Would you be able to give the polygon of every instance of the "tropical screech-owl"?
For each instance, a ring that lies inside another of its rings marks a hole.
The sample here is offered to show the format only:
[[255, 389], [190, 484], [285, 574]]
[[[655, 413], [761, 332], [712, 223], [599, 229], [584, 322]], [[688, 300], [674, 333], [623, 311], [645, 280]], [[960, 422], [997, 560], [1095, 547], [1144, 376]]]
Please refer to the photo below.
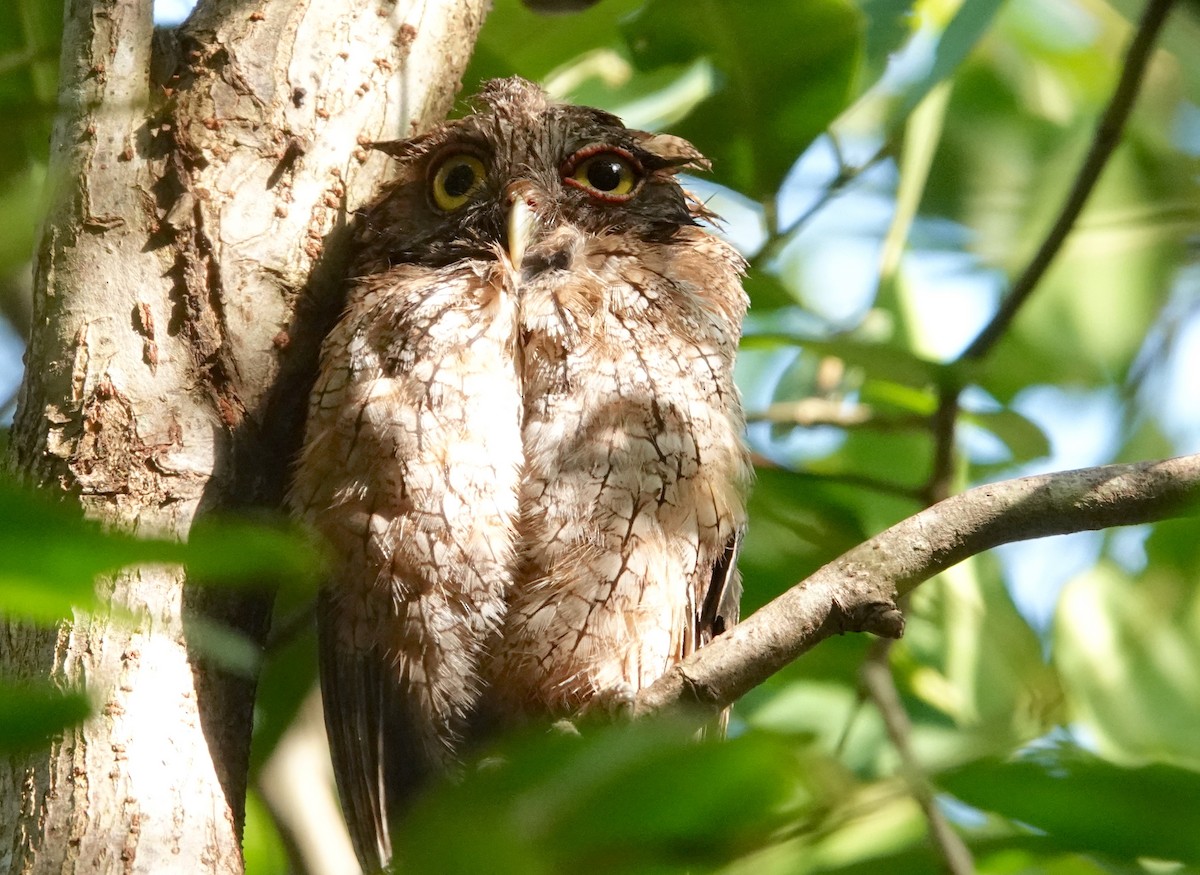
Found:
[[486, 83], [476, 112], [409, 141], [379, 145], [397, 159], [397, 177], [361, 215], [345, 314], [324, 345], [291, 500], [294, 508], [329, 540], [338, 558], [320, 606], [322, 686], [335, 771], [356, 851], [369, 871], [391, 857], [388, 823], [427, 775], [450, 769], [464, 748], [496, 728], [621, 705], [736, 619], [740, 585], [734, 568], [751, 468], [742, 442], [743, 416], [731, 374], [746, 303], [740, 255], [698, 223], [711, 215], [674, 178], [679, 170], [708, 164], [689, 142], [630, 129], [606, 111], [554, 103], [536, 86], [517, 78]]

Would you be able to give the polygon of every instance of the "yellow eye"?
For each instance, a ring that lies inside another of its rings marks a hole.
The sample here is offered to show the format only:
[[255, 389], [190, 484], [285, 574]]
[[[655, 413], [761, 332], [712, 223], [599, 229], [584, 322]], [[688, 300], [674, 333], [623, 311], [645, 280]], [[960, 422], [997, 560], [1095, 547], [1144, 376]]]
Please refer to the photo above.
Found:
[[431, 187], [432, 198], [437, 207], [446, 212], [453, 212], [464, 206], [482, 185], [486, 175], [486, 169], [482, 162], [472, 154], [458, 153], [449, 156], [440, 162], [433, 175]]
[[640, 182], [641, 172], [632, 158], [621, 151], [607, 149], [586, 156], [573, 166], [565, 180], [568, 184], [585, 189], [594, 196], [602, 200], [625, 201], [631, 196]]

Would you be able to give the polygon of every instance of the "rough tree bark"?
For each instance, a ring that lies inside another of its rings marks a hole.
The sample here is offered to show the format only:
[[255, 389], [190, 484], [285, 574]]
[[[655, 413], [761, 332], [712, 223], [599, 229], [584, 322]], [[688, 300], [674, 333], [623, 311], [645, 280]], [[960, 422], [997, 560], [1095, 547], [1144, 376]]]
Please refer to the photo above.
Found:
[[[367, 141], [404, 136], [445, 116], [487, 7], [486, 0], [390, 2], [386, 0], [205, 0], [179, 33], [153, 33], [151, 0], [68, 0], [65, 13], [59, 114], [51, 147], [49, 212], [36, 262], [34, 323], [11, 445], [11, 465], [26, 480], [58, 491], [110, 526], [184, 539], [198, 512], [279, 504], [320, 330], [333, 313], [346, 221], [386, 172], [386, 160], [362, 147]], [[0, 629], [0, 670], [13, 677], [47, 677], [89, 689], [98, 713], [48, 751], [0, 767], [0, 872], [241, 873], [240, 841], [254, 682], [207, 664], [189, 649], [188, 622], [216, 615], [262, 642], [270, 599], [262, 594], [214, 604], [176, 568], [139, 568], [102, 584], [107, 597], [139, 618], [133, 625], [94, 615], [44, 631], [14, 624]]]

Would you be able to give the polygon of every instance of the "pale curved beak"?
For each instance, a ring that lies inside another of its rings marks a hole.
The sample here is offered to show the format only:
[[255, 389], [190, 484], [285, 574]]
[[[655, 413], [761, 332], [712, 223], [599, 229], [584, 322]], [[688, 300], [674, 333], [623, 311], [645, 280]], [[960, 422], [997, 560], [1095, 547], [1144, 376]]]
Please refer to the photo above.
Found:
[[520, 268], [528, 245], [534, 235], [537, 225], [537, 216], [524, 197], [514, 193], [510, 198], [510, 202], [507, 219], [507, 250], [510, 261], [514, 268]]

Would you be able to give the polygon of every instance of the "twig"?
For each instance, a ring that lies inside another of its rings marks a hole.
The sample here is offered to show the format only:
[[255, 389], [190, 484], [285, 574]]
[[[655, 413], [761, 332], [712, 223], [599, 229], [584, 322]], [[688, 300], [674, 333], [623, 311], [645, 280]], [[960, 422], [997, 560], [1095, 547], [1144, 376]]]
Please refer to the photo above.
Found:
[[1167, 460], [1099, 467], [1017, 479], [978, 487], [950, 498], [907, 519], [853, 549], [807, 578], [676, 666], [637, 697], [634, 714], [648, 714], [682, 702], [714, 711], [724, 708], [826, 638], [849, 631], [868, 631], [893, 639], [903, 634], [903, 620], [895, 601], [922, 582], [966, 558], [1003, 543], [1073, 532], [1144, 523], [1189, 514], [1200, 510], [1200, 458], [1200, 454]]
[[1099, 121], [1087, 155], [1061, 211], [1037, 252], [1015, 283], [993, 318], [963, 353], [962, 358], [969, 360], [983, 358], [1001, 337], [1021, 307], [1035, 288], [1064, 243], [1121, 137], [1122, 130], [1134, 103], [1157, 37], [1175, 0], [1149, 0], [1126, 54], [1119, 81]]
[[[971, 851], [949, 824], [936, 802], [933, 792], [910, 743], [912, 726], [896, 688], [890, 658], [894, 639], [881, 639], [873, 645], [861, 669], [866, 694], [879, 710], [892, 743], [901, 758], [901, 773], [913, 797], [919, 804], [929, 825], [929, 834], [934, 846], [951, 875], [971, 875], [975, 870]], [[922, 492], [927, 509], [948, 498], [952, 493], [957, 455], [955, 441], [960, 392], [959, 384], [943, 381], [939, 386], [938, 408], [929, 422], [935, 448], [930, 473]], [[897, 608], [908, 611], [908, 597], [900, 597]]]
[[798, 400], [774, 402], [761, 411], [747, 413], [746, 418], [747, 423], [767, 422], [778, 425], [788, 425], [807, 428], [827, 426], [846, 428], [863, 425], [875, 419], [874, 411], [867, 405], [852, 404], [848, 405], [842, 401], [817, 397], [809, 397]]
[[885, 416], [878, 413], [867, 404], [847, 404], [843, 401], [817, 397], [810, 397], [794, 401], [774, 402], [761, 411], [746, 414], [747, 423], [767, 422], [772, 424], [811, 428], [826, 426], [846, 429], [860, 427], [878, 430], [896, 430], [924, 428], [930, 420], [926, 416], [910, 415]]
[[[840, 149], [834, 140], [834, 147], [839, 157], [839, 167], [837, 175], [827, 184], [819, 196], [802, 214], [783, 229], [774, 229], [770, 239], [755, 259], [755, 263], [761, 263], [775, 257], [786, 244], [818, 213], [864, 173], [894, 152], [895, 142], [889, 138], [874, 153], [858, 165], [847, 165], [841, 160]], [[771, 222], [767, 228], [772, 228], [775, 222]]]
[[881, 641], [863, 664], [862, 678], [868, 693], [882, 716], [889, 737], [900, 758], [902, 776], [922, 810], [930, 826], [931, 837], [951, 875], [972, 875], [975, 870], [972, 855], [960, 836], [950, 825], [936, 800], [934, 792], [922, 769], [910, 742], [912, 726], [896, 688], [887, 656], [889, 641]]
[[955, 442], [960, 389], [957, 384], [943, 383], [939, 388], [938, 406], [929, 423], [934, 445], [933, 459], [929, 476], [921, 494], [927, 505], [933, 505], [949, 497], [952, 491], [956, 461]]

